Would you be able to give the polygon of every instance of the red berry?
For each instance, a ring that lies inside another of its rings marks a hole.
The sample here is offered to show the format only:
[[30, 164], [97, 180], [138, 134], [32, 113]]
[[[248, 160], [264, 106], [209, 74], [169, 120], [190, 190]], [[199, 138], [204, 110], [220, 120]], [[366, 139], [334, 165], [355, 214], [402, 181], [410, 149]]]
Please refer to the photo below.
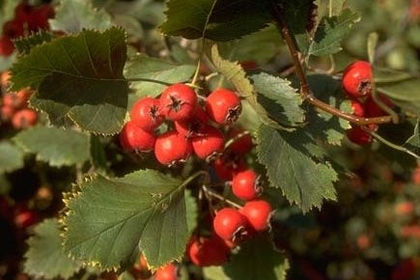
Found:
[[160, 268], [156, 271], [155, 278], [155, 280], [176, 280], [178, 279], [177, 272], [177, 267], [173, 264], [169, 264], [165, 266]]
[[3, 35], [8, 36], [6, 37], [13, 38], [20, 37], [24, 35], [24, 31], [23, 22], [19, 20], [15, 19], [6, 23], [3, 28]]
[[12, 118], [15, 112], [15, 108], [11, 106], [7, 106], [3, 105], [0, 109], [0, 119], [3, 121], [10, 121]]
[[267, 201], [261, 200], [248, 201], [240, 211], [247, 219], [249, 223], [255, 231], [263, 231], [267, 229], [269, 224], [269, 220], [271, 215], [272, 209], [270, 205]]
[[213, 225], [215, 233], [222, 239], [231, 241], [235, 242], [237, 240], [242, 240], [247, 234], [247, 220], [245, 216], [244, 216], [238, 211], [232, 208], [223, 208], [217, 212], [215, 217], [213, 221]]
[[234, 155], [232, 158], [228, 158], [222, 157], [215, 160], [213, 165], [216, 173], [217, 175], [221, 180], [228, 181], [232, 180], [233, 176], [238, 172], [245, 169], [246, 167], [245, 161], [242, 157]]
[[54, 10], [52, 6], [47, 4], [33, 10], [33, 12], [29, 15], [28, 20], [28, 26], [31, 31], [35, 31], [39, 29], [48, 29], [49, 27], [48, 19], [53, 17], [54, 15]]
[[175, 84], [166, 88], [162, 94], [160, 98], [160, 107], [163, 114], [170, 120], [175, 121], [187, 120], [192, 117], [197, 105], [197, 96], [192, 88], [184, 84]]
[[258, 197], [262, 190], [259, 184], [259, 176], [251, 169], [238, 172], [237, 174], [233, 176], [232, 185], [232, 190], [235, 196], [236, 196], [240, 199], [245, 200], [252, 200]]
[[359, 126], [355, 126], [348, 130], [346, 134], [349, 140], [354, 143], [361, 145], [366, 145], [372, 142], [373, 138], [372, 137], [369, 133], [365, 131]]
[[187, 250], [189, 258], [195, 265], [200, 266], [219, 266], [227, 262], [230, 250], [222, 239], [215, 235], [214, 235], [209, 238], [194, 238], [190, 243]]
[[9, 56], [12, 54], [14, 50], [14, 46], [10, 38], [6, 36], [2, 36], [1, 38], [0, 36], [0, 56]]
[[22, 3], [18, 5], [15, 10], [15, 19], [21, 22], [27, 22], [28, 20], [28, 18], [33, 11], [32, 5], [31, 7], [30, 5], [23, 3]]
[[19, 213], [14, 217], [14, 222], [16, 226], [16, 227], [24, 229], [37, 223], [38, 219], [38, 218], [35, 212], [27, 210]]
[[212, 120], [219, 124], [226, 125], [230, 125], [235, 122], [238, 118], [240, 114], [242, 108], [240, 99], [236, 93], [232, 91], [225, 89], [220, 88], [214, 91], [207, 97], [206, 102], [206, 109], [207, 113]]
[[191, 141], [194, 152], [199, 158], [203, 159], [207, 159], [214, 158], [214, 156], [222, 152], [224, 147], [224, 137], [221, 131], [216, 128], [211, 126], [207, 126], [202, 132], [202, 136], [193, 137]]
[[[365, 104], [365, 108], [367, 117], [378, 117], [387, 115], [387, 113], [381, 109], [379, 105], [374, 101], [373, 97], [369, 97], [366, 101]], [[394, 105], [390, 99], [383, 95], [379, 95], [379, 99], [386, 105], [391, 108], [395, 107], [394, 106]]]
[[15, 129], [20, 129], [30, 127], [35, 125], [37, 121], [37, 114], [34, 110], [28, 109], [23, 109], [18, 111], [17, 111], [14, 115], [12, 119], [12, 124]]
[[0, 82], [0, 86], [3, 87], [7, 87], [9, 83], [10, 77], [10, 72], [6, 71], [1, 73]]
[[21, 108], [26, 106], [31, 94], [31, 93], [28, 89], [25, 89], [21, 90], [16, 93], [7, 93], [3, 95], [3, 105], [7, 106], [11, 106], [17, 109]]
[[348, 66], [345, 70], [343, 76], [342, 81], [343, 87], [349, 96], [355, 98], [366, 96], [371, 93], [372, 87], [371, 83], [372, 77], [372, 71], [370, 63], [363, 61], [356, 61]]
[[358, 117], [364, 117], [365, 115], [365, 109], [363, 104], [356, 100], [351, 100], [351, 104], [353, 112], [353, 116], [354, 115]]
[[230, 144], [228, 149], [238, 155], [244, 155], [251, 151], [253, 147], [253, 144], [251, 135], [246, 133], [244, 135], [244, 131], [240, 129], [233, 129], [230, 134], [230, 137], [234, 139], [235, 138], [236, 138], [234, 142]]
[[174, 122], [175, 126], [175, 129], [181, 134], [189, 138], [190, 138], [202, 135], [203, 131], [207, 125], [208, 121], [208, 117], [206, 113], [201, 107], [202, 106], [197, 105], [192, 117], [190, 120], [182, 121], [176, 121]]
[[163, 116], [160, 113], [160, 104], [159, 100], [149, 97], [145, 97], [136, 102], [132, 108], [130, 112], [131, 121], [144, 130], [148, 131], [152, 131], [161, 125], [164, 120]]
[[144, 130], [137, 126], [134, 122], [131, 121], [126, 123], [124, 127], [120, 133], [119, 138], [121, 146], [126, 150], [135, 150], [145, 152], [153, 150], [155, 145], [156, 137], [153, 132], [148, 132]]
[[168, 165], [172, 165], [178, 162], [184, 161], [191, 155], [192, 151], [192, 147], [191, 143], [187, 138], [175, 131], [169, 131], [157, 137], [155, 148], [155, 154], [156, 158], [161, 164]]

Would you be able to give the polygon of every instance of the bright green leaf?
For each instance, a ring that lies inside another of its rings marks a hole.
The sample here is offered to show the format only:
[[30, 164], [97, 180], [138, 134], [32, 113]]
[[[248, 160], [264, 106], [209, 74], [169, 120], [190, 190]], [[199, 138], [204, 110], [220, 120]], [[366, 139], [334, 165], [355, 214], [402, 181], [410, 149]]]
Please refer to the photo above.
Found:
[[28, 244], [29, 248], [25, 255], [24, 271], [30, 275], [37, 278], [44, 278], [51, 279], [59, 277], [66, 279], [70, 277], [82, 268], [82, 264], [71, 259], [63, 252], [60, 226], [56, 218], [48, 219], [37, 225], [34, 230], [34, 235], [28, 239]]
[[112, 134], [118, 133], [123, 125], [126, 114], [128, 90], [128, 84], [122, 74], [126, 58], [125, 34], [121, 29], [112, 28], [102, 33], [95, 31], [86, 30], [75, 36], [62, 37], [50, 42], [34, 47], [28, 55], [21, 57], [11, 70], [12, 74], [12, 90], [18, 90], [27, 86], [39, 90], [30, 102], [32, 106], [47, 113], [53, 123], [62, 125], [67, 118], [85, 130], [95, 133]]
[[204, 279], [207, 280], [229, 280], [232, 279], [228, 277], [223, 270], [224, 269], [220, 266], [210, 266], [208, 267], [203, 267], [203, 271]]
[[196, 207], [190, 196], [183, 191], [189, 181], [182, 181], [153, 170], [143, 170], [132, 173], [121, 178], [108, 179], [99, 175], [95, 178], [88, 180], [80, 186], [80, 192], [68, 195], [67, 206], [67, 214], [63, 221], [67, 229], [65, 236], [65, 249], [70, 255], [87, 262], [97, 264], [104, 268], [117, 267], [128, 262], [137, 249], [143, 252], [150, 266], [158, 267], [182, 257], [192, 229]]
[[14, 145], [9, 142], [5, 141], [1, 141], [3, 142], [0, 142], [0, 173], [14, 171], [14, 170], [22, 168], [24, 165], [24, 154], [21, 149], [20, 149]]
[[38, 160], [47, 162], [53, 166], [59, 166], [68, 165], [81, 164], [90, 159], [89, 146], [89, 135], [75, 131], [70, 129], [66, 130], [53, 127], [37, 126], [21, 132], [14, 137], [14, 141], [25, 150], [36, 155]]

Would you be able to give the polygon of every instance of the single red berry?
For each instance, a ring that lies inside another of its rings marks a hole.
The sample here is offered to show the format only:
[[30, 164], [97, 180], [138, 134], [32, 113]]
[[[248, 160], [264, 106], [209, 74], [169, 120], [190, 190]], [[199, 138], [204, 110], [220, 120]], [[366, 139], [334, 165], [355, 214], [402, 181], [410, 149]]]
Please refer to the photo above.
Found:
[[15, 129], [20, 129], [30, 127], [35, 125], [38, 119], [37, 114], [34, 110], [30, 109], [23, 109], [18, 111], [14, 114], [14, 115], [12, 119], [12, 124]]
[[15, 108], [11, 106], [4, 105], [0, 107], [0, 119], [3, 121], [10, 121], [12, 119], [15, 112]]
[[10, 38], [15, 38], [20, 37], [24, 35], [24, 31], [23, 22], [19, 20], [15, 19], [6, 23], [3, 28], [3, 35], [4, 35]]
[[14, 46], [10, 38], [6, 36], [1, 36], [0, 39], [0, 56], [9, 56], [13, 53], [14, 49]]
[[145, 97], [136, 102], [132, 108], [130, 112], [131, 121], [144, 130], [148, 131], [152, 131], [161, 125], [164, 119], [160, 112], [160, 104], [159, 100], [149, 97]]
[[172, 165], [178, 162], [186, 161], [192, 152], [192, 146], [190, 141], [184, 136], [175, 131], [169, 131], [157, 137], [155, 148], [155, 154], [156, 158], [161, 164], [168, 165]]
[[202, 132], [202, 136], [193, 137], [191, 141], [194, 153], [201, 159], [209, 159], [213, 158], [218, 154], [222, 153], [224, 146], [224, 136], [220, 130], [212, 126], [208, 125]]
[[29, 15], [28, 20], [28, 24], [29, 30], [34, 31], [38, 30], [39, 29], [49, 29], [49, 24], [48, 19], [54, 17], [54, 10], [52, 6], [47, 4], [43, 5], [38, 8], [34, 9], [32, 13]]
[[178, 278], [177, 271], [177, 267], [173, 264], [169, 264], [165, 266], [160, 268], [156, 271], [155, 278], [153, 279], [158, 280], [177, 280]]
[[353, 112], [353, 116], [354, 115], [358, 117], [364, 117], [365, 115], [365, 109], [363, 104], [358, 101], [353, 99], [352, 101], [351, 99], [351, 104]]
[[239, 129], [234, 129], [230, 132], [229, 136], [233, 139], [234, 139], [234, 142], [230, 144], [228, 149], [238, 155], [244, 155], [251, 151], [253, 148], [253, 144], [252, 137], [249, 133], [245, 133], [243, 130]]
[[26, 89], [24, 89], [14, 93], [8, 93], [4, 94], [2, 99], [3, 103], [3, 105], [7, 106], [11, 106], [17, 109], [21, 108], [26, 106], [31, 94], [30, 90]]
[[357, 98], [366, 96], [370, 94], [372, 89], [372, 71], [370, 63], [363, 61], [356, 61], [348, 66], [344, 71], [342, 81], [343, 87], [347, 93], [350, 97]]
[[233, 176], [238, 172], [245, 169], [246, 165], [244, 159], [240, 156], [238, 156], [234, 154], [231, 154], [234, 156], [230, 156], [226, 157], [224, 156], [219, 158], [214, 161], [213, 166], [215, 170], [216, 174], [220, 179], [224, 181], [228, 181], [232, 180]]
[[25, 210], [27, 211], [18, 212], [14, 218], [14, 222], [17, 228], [19, 228], [24, 229], [33, 225], [37, 223], [38, 219], [37, 214], [33, 211]]
[[213, 225], [215, 233], [221, 238], [225, 240], [233, 241], [234, 242], [238, 240], [242, 240], [247, 234], [247, 226], [248, 226], [246, 217], [236, 210], [232, 208], [223, 208], [217, 212], [215, 217], [213, 221]]
[[[370, 97], [366, 100], [365, 104], [366, 116], [369, 117], [378, 117], [387, 115], [387, 113], [383, 110], [380, 107], [375, 101], [373, 98], [374, 97]], [[391, 109], [395, 106], [393, 103], [390, 99], [383, 95], [379, 95], [380, 102], [381, 101]]]
[[131, 121], [126, 123], [119, 135], [120, 145], [126, 150], [134, 150], [144, 152], [153, 151], [156, 140], [156, 137], [153, 132], [149, 132], [144, 130], [137, 126], [134, 122]]
[[208, 117], [206, 113], [201, 107], [202, 106], [197, 105], [192, 117], [190, 120], [180, 121], [176, 121], [174, 122], [175, 126], [175, 129], [181, 134], [187, 137], [188, 138], [190, 138], [198, 136], [202, 136], [203, 132], [203, 131], [206, 127], [208, 122]]
[[263, 231], [267, 229], [269, 224], [269, 220], [271, 215], [272, 209], [270, 205], [267, 201], [263, 200], [248, 201], [240, 211], [247, 219], [249, 223], [255, 231]]
[[225, 89], [221, 88], [214, 91], [207, 97], [206, 102], [206, 109], [207, 113], [212, 120], [219, 124], [226, 125], [230, 125], [235, 122], [238, 118], [240, 114], [242, 109], [241, 105], [241, 101], [239, 97], [235, 92]]
[[261, 193], [262, 189], [259, 182], [259, 176], [256, 172], [251, 169], [238, 172], [237, 174], [233, 176], [232, 185], [232, 190], [235, 196], [236, 196], [240, 199], [245, 200], [251, 200], [256, 199], [259, 195]]
[[371, 135], [360, 127], [361, 126], [354, 126], [346, 132], [347, 137], [350, 141], [359, 145], [366, 145], [372, 142], [373, 139]]
[[225, 243], [220, 237], [214, 235], [208, 238], [203, 237], [199, 238], [194, 238], [190, 243], [187, 249], [187, 252], [190, 259], [195, 265], [203, 267], [206, 266], [219, 266], [227, 262], [230, 250]]
[[162, 94], [160, 98], [160, 106], [162, 113], [167, 118], [173, 121], [179, 121], [191, 119], [196, 108], [197, 104], [197, 96], [192, 88], [184, 84], [175, 84], [166, 88]]

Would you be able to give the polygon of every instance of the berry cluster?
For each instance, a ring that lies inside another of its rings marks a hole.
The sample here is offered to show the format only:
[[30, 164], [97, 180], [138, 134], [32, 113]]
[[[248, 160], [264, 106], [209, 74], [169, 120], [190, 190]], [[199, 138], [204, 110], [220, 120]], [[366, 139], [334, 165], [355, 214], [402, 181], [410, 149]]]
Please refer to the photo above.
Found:
[[2, 95], [0, 109], [0, 124], [5, 124], [10, 123], [14, 129], [21, 129], [26, 128], [32, 126], [36, 124], [38, 118], [37, 114], [34, 110], [27, 108], [28, 101], [32, 93], [29, 89], [24, 89], [17, 92], [16, 93], [8, 92], [6, 90], [8, 86], [9, 73], [4, 71], [1, 75], [1, 88], [3, 93]]
[[38, 30], [41, 29], [47, 29], [49, 26], [48, 19], [54, 16], [54, 10], [51, 6], [47, 4], [36, 7], [23, 3], [21, 3], [16, 7], [15, 12], [15, 18], [5, 23], [3, 27], [3, 34], [0, 35], [0, 56], [8, 56], [12, 54], [14, 50], [14, 46], [12, 40]]
[[[369, 62], [363, 61], [356, 61], [348, 66], [345, 70], [343, 75], [342, 82], [343, 87], [348, 96], [351, 100], [354, 115], [358, 117], [378, 117], [386, 115], [387, 113], [383, 111], [379, 105], [377, 104], [372, 96], [372, 68]], [[362, 145], [369, 144], [372, 140], [372, 136], [365, 130], [376, 131], [378, 127], [377, 125], [370, 125], [365, 128], [354, 125], [351, 129], [347, 131], [347, 136], [349, 140], [357, 144]], [[378, 96], [381, 101], [390, 108], [394, 108], [394, 104], [386, 97], [379, 94]]]

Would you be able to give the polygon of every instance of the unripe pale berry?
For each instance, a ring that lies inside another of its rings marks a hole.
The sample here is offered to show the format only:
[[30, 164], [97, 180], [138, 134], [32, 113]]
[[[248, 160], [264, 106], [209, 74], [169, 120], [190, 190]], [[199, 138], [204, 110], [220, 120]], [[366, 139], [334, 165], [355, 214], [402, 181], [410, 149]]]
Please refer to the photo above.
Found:
[[269, 224], [269, 220], [271, 215], [272, 209], [270, 205], [267, 201], [263, 200], [248, 201], [240, 211], [247, 219], [249, 223], [255, 231], [263, 231], [267, 229]]
[[262, 190], [259, 184], [259, 175], [250, 169], [242, 171], [238, 172], [237, 174], [233, 176], [232, 185], [232, 190], [235, 196], [236, 196], [240, 199], [245, 200], [252, 200], [257, 198]]
[[207, 97], [206, 102], [206, 109], [207, 113], [212, 120], [219, 124], [226, 125], [230, 125], [235, 122], [238, 118], [240, 114], [242, 109], [241, 105], [241, 101], [239, 97], [235, 92], [225, 89], [221, 88], [214, 91]]
[[225, 243], [220, 237], [214, 235], [208, 238], [204, 237], [198, 238], [194, 238], [190, 243], [187, 249], [188, 256], [193, 263], [198, 266], [219, 266], [227, 262], [228, 257], [230, 250]]
[[12, 122], [12, 126], [16, 129], [20, 129], [30, 127], [35, 125], [38, 119], [37, 114], [34, 110], [28, 109], [23, 109], [18, 111], [13, 115]]
[[178, 278], [177, 271], [177, 267], [173, 264], [169, 264], [165, 266], [158, 269], [154, 277], [155, 280], [177, 280]]
[[242, 240], [247, 234], [247, 220], [245, 216], [235, 209], [231, 208], [223, 208], [217, 212], [215, 217], [213, 221], [213, 225], [215, 233], [221, 238], [225, 240], [233, 241], [234, 242], [238, 240]]
[[348, 66], [344, 71], [342, 81], [343, 87], [347, 93], [350, 97], [357, 98], [366, 96], [370, 94], [372, 89], [372, 71], [370, 63], [363, 61], [356, 61]]
[[165, 118], [161, 115], [160, 108], [160, 103], [158, 99], [153, 98], [149, 97], [145, 97], [137, 101], [133, 106], [130, 112], [131, 121], [144, 130], [149, 131], [153, 131], [162, 124]]
[[176, 131], [169, 131], [157, 137], [155, 148], [155, 155], [157, 160], [162, 164], [167, 165], [171, 165], [184, 161], [188, 159], [192, 152], [192, 146], [190, 141], [184, 136], [180, 134]]
[[175, 84], [166, 88], [159, 99], [161, 111], [164, 116], [168, 119], [175, 121], [180, 121], [187, 120], [191, 119], [196, 108], [197, 104], [197, 96], [193, 89], [185, 84]]
[[120, 133], [119, 138], [121, 146], [126, 150], [134, 150], [143, 152], [147, 152], [153, 150], [155, 144], [156, 138], [153, 132], [149, 132], [144, 130], [139, 127], [131, 121], [126, 123], [123, 129]]
[[208, 125], [202, 132], [202, 136], [195, 137], [191, 140], [194, 152], [199, 158], [204, 159], [209, 159], [222, 152], [224, 147], [224, 137], [221, 131], [214, 127]]

